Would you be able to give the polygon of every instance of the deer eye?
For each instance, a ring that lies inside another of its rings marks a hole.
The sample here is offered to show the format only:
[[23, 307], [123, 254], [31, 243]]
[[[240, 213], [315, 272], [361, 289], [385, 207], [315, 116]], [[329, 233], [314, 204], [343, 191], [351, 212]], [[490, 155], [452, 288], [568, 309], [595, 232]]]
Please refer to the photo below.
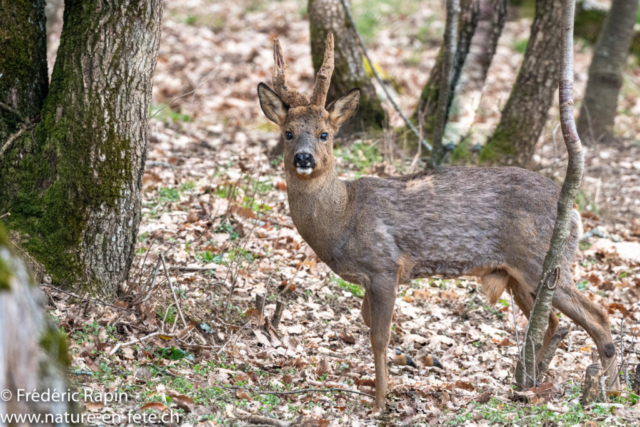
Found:
[[320, 134], [320, 140], [322, 141], [326, 141], [327, 137], [328, 136], [326, 132], [324, 132]]
[[293, 134], [291, 132], [287, 131], [288, 132], [285, 132], [286, 139], [289, 140], [293, 139]]

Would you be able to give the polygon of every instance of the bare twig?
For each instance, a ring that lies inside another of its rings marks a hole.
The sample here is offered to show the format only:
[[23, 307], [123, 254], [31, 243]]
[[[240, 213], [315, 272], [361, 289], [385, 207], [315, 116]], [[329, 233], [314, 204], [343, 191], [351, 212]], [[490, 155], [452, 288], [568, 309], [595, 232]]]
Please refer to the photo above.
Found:
[[520, 342], [519, 337], [517, 324], [516, 320], [515, 307], [516, 307], [514, 301], [513, 292], [510, 288], [511, 301], [511, 305], [513, 317], [514, 328], [516, 337], [516, 341], [518, 350], [518, 353], [521, 354]]
[[13, 142], [19, 138], [22, 133], [30, 128], [35, 126], [35, 124], [27, 123], [26, 123], [21, 126], [19, 130], [9, 137], [5, 143], [0, 149], [0, 156], [1, 158], [8, 149], [9, 149]]
[[[90, 300], [92, 304], [98, 304], [110, 307], [119, 310], [131, 313], [135, 313], [134, 311], [126, 308], [120, 307], [110, 303], [108, 303], [98, 298], [94, 298]], [[66, 291], [59, 288], [55, 286], [45, 283], [41, 283], [40, 287], [41, 286], [47, 287], [52, 289], [58, 292], [63, 293], [78, 299], [83, 300], [84, 298], [72, 292]]]
[[177, 309], [180, 315], [180, 317], [185, 327], [188, 326], [186, 322], [182, 313], [178, 299], [170, 277], [169, 272], [166, 265], [164, 257], [164, 254], [161, 254], [161, 260], [169, 285], [172, 292]]
[[142, 344], [142, 341], [144, 341], [156, 336], [160, 335], [161, 333], [162, 332], [158, 331], [141, 338], [137, 338], [134, 340], [124, 343], [119, 343], [109, 352], [109, 356], [111, 356], [115, 354], [120, 348], [138, 343]]
[[557, 349], [560, 344], [567, 335], [570, 329], [566, 326], [561, 326], [555, 333], [551, 339], [544, 355], [542, 355], [541, 359], [538, 363], [538, 376], [541, 380], [545, 374], [551, 361], [552, 360]]
[[15, 109], [2, 102], [0, 102], [0, 108], [2, 108], [18, 117], [21, 121], [24, 121], [24, 117]]
[[346, 0], [340, 0], [350, 24], [353, 28], [356, 35], [363, 54], [369, 64], [370, 67], [374, 76], [384, 91], [387, 98], [393, 106], [396, 111], [407, 125], [421, 142], [427, 150], [431, 151], [432, 147], [426, 140], [422, 138], [421, 134], [415, 126], [404, 114], [390, 94], [384, 83], [380, 77], [372, 61], [369, 56], [365, 46], [359, 34], [354, 20], [351, 13], [350, 8]]
[[2, 215], [0, 215], [0, 219], [2, 219], [2, 218], [10, 216], [11, 214], [12, 213], [8, 212]]
[[142, 302], [146, 302], [150, 297], [152, 293], [155, 288], [160, 265], [162, 260], [158, 259], [154, 272], [151, 283], [149, 286], [148, 290], [146, 290], [146, 294], [142, 300]]

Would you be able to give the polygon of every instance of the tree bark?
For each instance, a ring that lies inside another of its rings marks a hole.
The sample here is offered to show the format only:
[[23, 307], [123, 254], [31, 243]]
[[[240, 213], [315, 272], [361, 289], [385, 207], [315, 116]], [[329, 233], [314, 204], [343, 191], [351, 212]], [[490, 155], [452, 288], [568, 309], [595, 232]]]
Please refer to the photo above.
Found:
[[578, 131], [582, 139], [589, 142], [598, 142], [611, 143], [614, 138], [614, 122], [616, 114], [619, 93], [623, 82], [623, 74], [634, 33], [634, 26], [636, 22], [639, 0], [613, 0], [612, 4], [594, 49], [594, 54], [589, 70], [589, 78], [578, 121]]
[[472, 38], [468, 56], [462, 68], [459, 80], [454, 92], [449, 119], [445, 131], [445, 139], [455, 146], [452, 161], [461, 160], [470, 156], [469, 146], [458, 146], [467, 135], [473, 124], [489, 69], [496, 51], [498, 42], [506, 21], [507, 7], [507, 0], [480, 0], [479, 19], [475, 33]]
[[[96, 0], [90, 1], [68, 0], [65, 5], [63, 30], [49, 93], [40, 114], [40, 121], [33, 132], [24, 132], [0, 158], [0, 212], [10, 212], [7, 222], [10, 228], [21, 232], [21, 246], [43, 265], [55, 282], [88, 287], [94, 291], [113, 293], [120, 282], [126, 279], [133, 256], [140, 216], [140, 196], [146, 151], [148, 110], [160, 36], [162, 0]], [[14, 62], [5, 61], [8, 73], [14, 73]], [[37, 61], [47, 61], [44, 50]], [[16, 98], [25, 99], [21, 92]]]
[[[44, 422], [44, 416], [58, 417], [75, 412], [74, 404], [67, 399], [63, 401], [36, 402], [19, 397], [18, 391], [29, 392], [64, 392], [68, 390], [65, 374], [70, 360], [67, 351], [66, 336], [47, 320], [41, 304], [43, 297], [39, 289], [30, 283], [28, 274], [22, 261], [9, 251], [10, 244], [4, 231], [0, 225], [0, 391], [8, 390], [12, 397], [6, 402], [4, 393], [0, 402], [0, 414], [41, 414]], [[37, 425], [70, 425], [69, 421], [57, 423], [42, 423]], [[28, 425], [15, 421], [14, 425]]]
[[[435, 120], [442, 76], [442, 62], [444, 58], [444, 42], [437, 57], [435, 65], [432, 69], [427, 81], [422, 90], [416, 109], [413, 114], [412, 118], [422, 129], [423, 134], [433, 136]], [[479, 16], [479, 0], [461, 0], [460, 4], [461, 10], [459, 17], [456, 49], [455, 58], [450, 85], [452, 89], [456, 86], [462, 69], [469, 51], [472, 38], [475, 32]], [[447, 110], [447, 115], [449, 110], [451, 98]]]
[[439, 94], [436, 111], [436, 117], [434, 129], [433, 148], [431, 155], [431, 163], [434, 168], [439, 166], [443, 158], [443, 141], [444, 131], [447, 120], [449, 105], [449, 100], [452, 95], [452, 85], [451, 85], [453, 66], [457, 42], [458, 23], [460, 12], [460, 4], [459, 0], [447, 0], [447, 12], [444, 38], [442, 48], [441, 78], [440, 79]]
[[559, 71], [559, 99], [561, 128], [568, 154], [568, 165], [557, 206], [557, 215], [549, 249], [545, 257], [541, 282], [539, 283], [535, 302], [530, 314], [526, 333], [523, 342], [522, 354], [516, 368], [516, 381], [520, 389], [527, 389], [536, 385], [533, 374], [537, 368], [536, 355], [539, 354], [548, 325], [548, 321], [552, 306], [554, 291], [558, 283], [563, 252], [570, 233], [571, 213], [575, 202], [575, 198], [581, 182], [584, 164], [584, 153], [575, 125], [573, 110], [573, 84], [574, 80], [573, 61], [573, 31], [575, 0], [561, 0], [562, 18], [559, 24], [561, 45], [561, 63]]
[[372, 82], [365, 70], [362, 55], [359, 49], [356, 33], [356, 29], [351, 26], [340, 0], [309, 0], [308, 6], [310, 27], [312, 62], [316, 74], [323, 63], [326, 36], [328, 32], [333, 32], [334, 38], [334, 62], [335, 66], [326, 102], [330, 103], [347, 93], [353, 88], [358, 87], [362, 90], [358, 113], [350, 122], [345, 125], [343, 132], [347, 133], [363, 131], [371, 127], [381, 128], [385, 122], [385, 113]]
[[0, 42], [2, 46], [0, 56], [0, 152], [2, 152], [5, 142], [29, 123], [38, 117], [47, 93], [48, 85], [48, 77], [46, 57], [45, 0], [0, 0]]
[[493, 134], [479, 153], [480, 163], [516, 165], [523, 167], [528, 167], [535, 151], [535, 146], [544, 127], [557, 85], [558, 72], [560, 60], [561, 10], [561, 2], [554, 0], [536, 0], [535, 14], [528, 45], [518, 76], [506, 105], [502, 112], [501, 119]]

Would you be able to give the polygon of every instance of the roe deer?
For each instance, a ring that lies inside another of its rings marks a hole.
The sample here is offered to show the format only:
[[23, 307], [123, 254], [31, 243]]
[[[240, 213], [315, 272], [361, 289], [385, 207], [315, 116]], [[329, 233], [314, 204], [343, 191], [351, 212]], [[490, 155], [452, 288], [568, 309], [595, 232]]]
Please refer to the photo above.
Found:
[[[532, 307], [555, 222], [559, 189], [551, 180], [531, 171], [514, 167], [492, 168], [443, 167], [436, 170], [393, 178], [366, 177], [351, 181], [340, 180], [336, 174], [333, 152], [333, 139], [341, 125], [355, 114], [360, 96], [360, 89], [354, 89], [325, 108], [326, 96], [333, 69], [333, 36], [328, 34], [324, 59], [310, 100], [287, 85], [285, 77], [286, 66], [279, 42], [274, 40], [274, 92], [262, 82], [257, 88], [263, 113], [279, 126], [285, 140], [284, 163], [291, 216], [301, 236], [324, 262], [343, 279], [363, 286], [366, 290], [360, 313], [369, 328], [375, 366], [375, 411], [384, 409], [387, 386], [387, 350], [397, 285], [414, 279], [440, 275], [449, 279], [464, 275], [478, 276], [490, 304], [494, 304], [505, 290], [512, 291], [517, 304], [528, 318]], [[616, 374], [615, 353], [607, 314], [573, 286], [571, 268], [582, 231], [580, 215], [574, 209], [569, 240], [566, 244], [553, 306], [586, 330], [596, 343], [602, 363], [611, 379]], [[551, 312], [549, 325], [540, 354], [544, 353], [558, 325], [558, 318]]]

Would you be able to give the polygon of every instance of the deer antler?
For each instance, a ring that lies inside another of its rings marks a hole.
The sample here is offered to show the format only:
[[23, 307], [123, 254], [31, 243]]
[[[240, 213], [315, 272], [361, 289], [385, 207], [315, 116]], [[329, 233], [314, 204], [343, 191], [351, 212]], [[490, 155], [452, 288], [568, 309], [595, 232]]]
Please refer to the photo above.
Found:
[[290, 107], [303, 106], [309, 105], [309, 100], [303, 95], [298, 92], [294, 89], [288, 89], [286, 82], [286, 65], [280, 44], [278, 39], [274, 39], [274, 69], [272, 81], [275, 92], [279, 95], [282, 101]]
[[326, 39], [324, 57], [323, 63], [318, 72], [315, 84], [311, 98], [311, 104], [324, 107], [325, 105], [327, 96], [334, 67], [334, 43], [333, 34], [329, 32]]

